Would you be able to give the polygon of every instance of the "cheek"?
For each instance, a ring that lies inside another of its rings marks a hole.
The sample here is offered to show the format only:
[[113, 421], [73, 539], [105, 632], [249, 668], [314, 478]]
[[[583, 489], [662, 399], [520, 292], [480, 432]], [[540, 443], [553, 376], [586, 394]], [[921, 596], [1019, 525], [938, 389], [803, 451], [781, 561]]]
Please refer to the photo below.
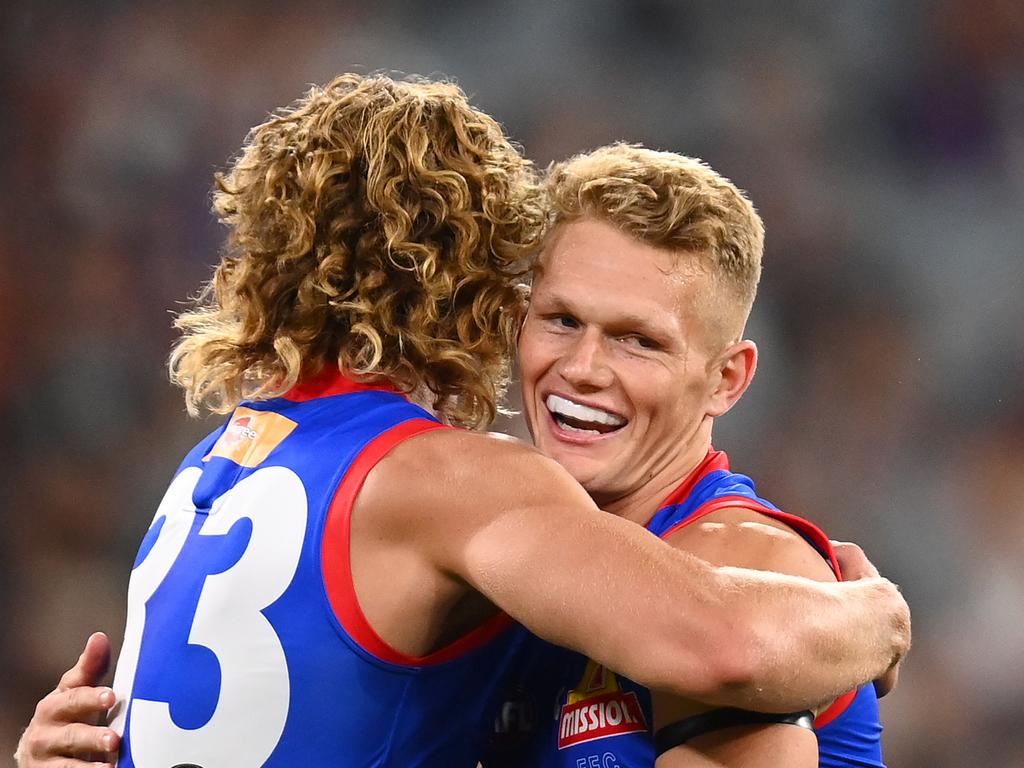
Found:
[[665, 373], [663, 369], [659, 371], [647, 370], [635, 377], [636, 386], [627, 389], [627, 393], [638, 417], [645, 423], [648, 430], [667, 432], [673, 431], [681, 424], [691, 420], [699, 402], [701, 390], [693, 381], [684, 383], [682, 375]]
[[518, 348], [518, 361], [521, 381], [524, 390], [535, 385], [537, 381], [552, 364], [555, 354], [550, 343], [545, 344], [542, 334], [524, 329]]

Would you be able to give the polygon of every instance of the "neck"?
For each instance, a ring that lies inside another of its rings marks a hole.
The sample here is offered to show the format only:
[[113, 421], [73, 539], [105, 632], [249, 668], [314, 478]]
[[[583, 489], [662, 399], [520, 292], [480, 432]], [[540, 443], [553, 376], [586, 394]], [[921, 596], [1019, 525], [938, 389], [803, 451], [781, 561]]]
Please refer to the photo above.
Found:
[[657, 471], [643, 484], [621, 496], [608, 500], [594, 500], [602, 510], [643, 525], [647, 523], [660, 508], [665, 500], [703, 461], [711, 448], [711, 425], [709, 419], [706, 429], [701, 429], [695, 437], [683, 450], [679, 451], [663, 469]]

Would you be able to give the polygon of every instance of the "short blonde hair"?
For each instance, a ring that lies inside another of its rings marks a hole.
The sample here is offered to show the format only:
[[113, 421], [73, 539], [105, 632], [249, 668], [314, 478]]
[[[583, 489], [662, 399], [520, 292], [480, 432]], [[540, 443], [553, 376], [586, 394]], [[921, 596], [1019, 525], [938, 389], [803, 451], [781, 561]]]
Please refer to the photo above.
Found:
[[553, 165], [547, 174], [546, 187], [552, 225], [590, 216], [614, 225], [647, 245], [696, 256], [704, 260], [712, 275], [735, 296], [734, 312], [739, 318], [739, 334], [753, 303], [759, 281], [764, 244], [764, 226], [752, 203], [738, 188], [699, 159], [618, 142]]
[[308, 91], [306, 96], [253, 129], [228, 173], [216, 177], [214, 211], [229, 230], [227, 250], [193, 309], [178, 316], [176, 326], [183, 334], [170, 356], [171, 379], [183, 387], [190, 413], [202, 406], [226, 413], [242, 399], [266, 399], [283, 393], [301, 378], [333, 364], [352, 374], [390, 381], [405, 390], [428, 394], [439, 413], [456, 423], [480, 427], [491, 420], [506, 386], [520, 313], [518, 286], [540, 241], [546, 219], [535, 171], [492, 118], [470, 106], [461, 90], [453, 84], [348, 74]]

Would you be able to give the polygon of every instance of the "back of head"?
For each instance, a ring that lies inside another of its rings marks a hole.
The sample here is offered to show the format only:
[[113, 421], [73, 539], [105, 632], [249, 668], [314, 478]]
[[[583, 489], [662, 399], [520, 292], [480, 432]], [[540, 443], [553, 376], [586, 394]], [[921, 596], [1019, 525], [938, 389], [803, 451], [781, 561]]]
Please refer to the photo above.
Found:
[[713, 323], [725, 341], [739, 336], [752, 306], [760, 276], [764, 239], [764, 225], [748, 198], [728, 180], [700, 160], [675, 153], [656, 151], [633, 145], [618, 143], [576, 156], [551, 167], [545, 186], [554, 225], [588, 216], [610, 223], [647, 245], [696, 257], [714, 279], [716, 294]]
[[181, 315], [175, 324], [184, 332], [171, 357], [172, 378], [184, 388], [191, 412], [203, 405], [224, 413], [244, 398], [261, 399], [275, 396], [327, 365], [429, 395], [435, 408], [456, 423], [477, 425], [491, 420], [505, 385], [519, 313], [517, 285], [543, 232], [544, 214], [534, 171], [492, 118], [470, 106], [461, 90], [452, 84], [349, 74], [311, 91], [252, 130], [228, 173], [217, 176], [213, 210], [230, 231], [226, 251], [194, 309]]

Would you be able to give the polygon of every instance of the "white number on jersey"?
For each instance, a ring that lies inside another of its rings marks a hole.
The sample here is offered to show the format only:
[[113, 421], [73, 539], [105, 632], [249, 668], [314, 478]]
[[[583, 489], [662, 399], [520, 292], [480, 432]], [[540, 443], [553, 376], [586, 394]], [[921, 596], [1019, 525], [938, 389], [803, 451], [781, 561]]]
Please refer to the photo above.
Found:
[[217, 705], [209, 721], [197, 729], [182, 729], [172, 721], [168, 702], [131, 698], [146, 619], [146, 604], [163, 582], [184, 546], [197, 513], [191, 499], [202, 470], [187, 468], [174, 480], [159, 507], [153, 524], [164, 518], [156, 543], [132, 573], [129, 589], [127, 626], [113, 686], [120, 705], [111, 727], [122, 733], [129, 710], [131, 759], [138, 768], [166, 768], [170, 765], [189, 763], [208, 768], [254, 768], [266, 762], [282, 735], [287, 717], [290, 687], [284, 652], [276, 632], [261, 611], [274, 603], [291, 583], [300, 557], [306, 527], [307, 501], [303, 484], [291, 469], [270, 466], [252, 473], [216, 501], [198, 533], [209, 536], [224, 535], [238, 519], [249, 518], [252, 526], [251, 537], [241, 558], [227, 570], [206, 576], [187, 641], [213, 651], [221, 668], [221, 685]]

